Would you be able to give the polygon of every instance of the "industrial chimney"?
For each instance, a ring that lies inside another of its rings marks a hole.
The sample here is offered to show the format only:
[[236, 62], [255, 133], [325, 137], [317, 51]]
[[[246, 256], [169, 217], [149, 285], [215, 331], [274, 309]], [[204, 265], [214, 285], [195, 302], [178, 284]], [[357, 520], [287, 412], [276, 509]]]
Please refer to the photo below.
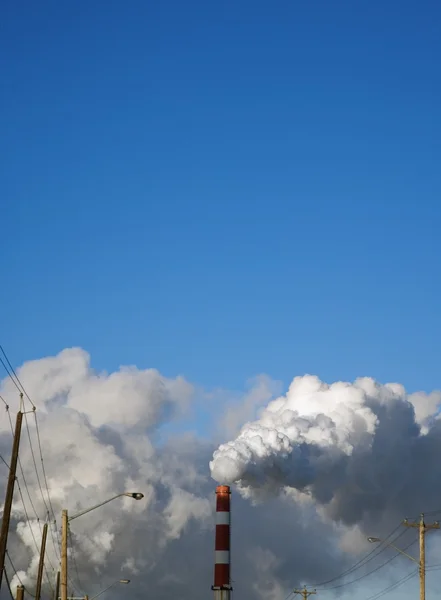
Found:
[[231, 492], [229, 486], [222, 485], [216, 487], [216, 518], [215, 551], [214, 584], [212, 587], [214, 594], [214, 600], [230, 600], [230, 592], [232, 589], [230, 582], [230, 498]]

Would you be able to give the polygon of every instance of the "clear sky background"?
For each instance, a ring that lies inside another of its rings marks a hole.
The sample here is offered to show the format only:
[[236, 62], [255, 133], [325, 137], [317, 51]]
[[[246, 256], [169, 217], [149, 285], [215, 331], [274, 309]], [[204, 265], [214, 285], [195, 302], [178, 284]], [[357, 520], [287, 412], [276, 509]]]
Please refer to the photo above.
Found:
[[439, 74], [441, 7], [438, 1], [377, 0], [233, 1], [29, 2], [3, 2], [0, 44], [2, 134], [0, 139], [2, 219], [1, 238], [1, 339], [15, 365], [77, 344], [90, 352], [95, 368], [112, 370], [122, 363], [157, 368], [166, 375], [182, 374], [205, 387], [242, 388], [248, 378], [263, 372], [288, 384], [292, 377], [309, 371], [329, 381], [369, 375], [384, 381], [402, 381], [410, 390], [440, 388], [441, 196], [441, 86]]

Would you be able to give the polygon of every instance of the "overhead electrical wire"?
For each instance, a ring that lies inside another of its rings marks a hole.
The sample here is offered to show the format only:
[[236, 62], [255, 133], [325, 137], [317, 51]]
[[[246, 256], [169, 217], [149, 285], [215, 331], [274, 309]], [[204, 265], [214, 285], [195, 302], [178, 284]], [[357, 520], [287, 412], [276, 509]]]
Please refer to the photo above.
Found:
[[[17, 478], [17, 485], [23, 508], [26, 519], [27, 524], [30, 530], [31, 536], [33, 541], [38, 555], [40, 552], [40, 548], [37, 542], [27, 511], [24, 501], [23, 495]], [[52, 581], [51, 581], [45, 562], [43, 564], [45, 574], [52, 591], [53, 591]], [[46, 553], [45, 557], [49, 562], [53, 571], [55, 572], [55, 569], [47, 554]]]
[[7, 574], [6, 568], [4, 568], [3, 572], [4, 574], [8, 589], [10, 595], [12, 600], [16, 600], [15, 599], [12, 592], [8, 575]]
[[0, 455], [0, 459], [5, 465], [8, 469], [9, 471], [10, 467], [9, 465], [6, 461], [3, 457], [3, 456]]
[[[42, 499], [46, 509], [47, 513], [51, 514], [56, 526], [56, 517], [51, 500], [44, 461], [42, 450], [41, 439], [37, 416], [36, 406], [29, 395], [13, 367], [3, 347], [0, 344], [0, 350], [6, 360], [8, 367], [5, 364], [0, 355], [0, 360], [4, 367], [8, 375], [18, 390], [25, 395], [31, 404], [34, 417], [37, 441], [41, 466], [47, 497], [47, 503], [44, 496], [40, 479], [36, 463], [34, 448], [31, 440], [29, 426], [27, 418], [27, 411], [24, 412], [25, 420], [31, 452], [38, 484]], [[58, 543], [60, 545], [57, 526], [56, 528]]]
[[[10, 369], [14, 376], [16, 380], [22, 389], [21, 390], [25, 395], [35, 410], [36, 406], [35, 405], [27, 393], [22, 384], [10, 362], [8, 357], [2, 345], [0, 345], [0, 350], [8, 364]], [[17, 384], [9, 371], [0, 356], [0, 360], [2, 363], [9, 376], [15, 384], [18, 389], [21, 389], [19, 388], [18, 388]]]
[[[312, 584], [312, 587], [318, 588], [326, 585], [344, 577], [358, 569], [362, 567], [376, 557], [388, 547], [384, 544], [401, 528], [401, 522], [379, 545], [375, 547], [369, 552], [359, 560], [350, 567], [338, 575], [328, 580], [318, 583]], [[403, 534], [401, 534], [393, 541], [396, 541]]]
[[44, 462], [42, 452], [41, 443], [36, 414], [36, 406], [30, 397], [11, 364], [5, 352], [4, 348], [0, 344], [0, 350], [8, 364], [10, 371], [8, 370], [0, 355], [0, 359], [9, 376], [15, 384], [20, 393], [24, 394], [31, 404], [32, 406], [32, 411], [34, 414], [38, 444], [40, 453], [40, 458], [42, 465], [42, 470], [44, 477], [48, 499], [51, 510], [51, 512], [44, 496], [36, 461], [35, 454], [31, 438], [28, 420], [26, 411], [24, 411], [25, 423], [27, 431], [31, 454], [37, 478], [37, 481], [41, 496], [47, 512], [52, 513], [55, 520], [55, 516], [50, 498], [50, 497], [44, 465]]
[[36, 474], [38, 486], [40, 491], [40, 493], [42, 500], [47, 512], [49, 512], [49, 508], [45, 499], [44, 496], [38, 471], [35, 455], [28, 422], [27, 415], [26, 411], [24, 412], [26, 431], [27, 429], [27, 434], [33, 463]]
[[417, 575], [419, 571], [415, 570], [409, 573], [400, 579], [390, 585], [384, 589], [368, 597], [362, 600], [379, 600], [383, 596], [399, 587]]
[[6, 555], [10, 563], [12, 569], [20, 584], [24, 589], [31, 597], [35, 598], [35, 594], [32, 594], [24, 585], [19, 575], [17, 570], [14, 565], [8, 551], [6, 549]]
[[[0, 362], [3, 366], [5, 370], [8, 375], [19, 392], [21, 393], [22, 391], [19, 386], [15, 380], [12, 376], [7, 366], [3, 360], [1, 356], [0, 357]], [[0, 349], [2, 350], [3, 353], [3, 350], [0, 345]]]
[[80, 589], [80, 593], [82, 593], [83, 585], [80, 578], [79, 573], [75, 552], [73, 541], [73, 537], [70, 528], [68, 528], [68, 539], [70, 543], [71, 554], [77, 579], [77, 583], [78, 583]]
[[[334, 586], [324, 588], [320, 591], [326, 591], [343, 588], [347, 585], [351, 585], [378, 571], [383, 568], [398, 556], [401, 554], [398, 551], [396, 554], [386, 561], [367, 573], [365, 573], [359, 577], [353, 580]], [[414, 544], [419, 540], [414, 540], [403, 549], [404, 552], [406, 550]]]
[[[58, 541], [58, 545], [55, 540], [49, 517], [48, 521], [48, 525], [57, 560], [60, 560], [61, 555], [60, 550], [60, 542], [56, 525], [56, 518], [50, 496], [46, 473], [42, 451], [40, 435], [36, 413], [36, 407], [20, 380], [2, 346], [0, 344], [0, 352], [4, 355], [4, 361], [0, 355], [0, 362], [4, 367], [6, 372], [21, 396], [25, 395], [32, 407], [32, 411], [34, 415], [36, 432], [42, 471], [48, 502], [45, 499], [38, 469], [27, 416], [27, 410], [23, 411], [29, 444], [38, 485], [42, 500], [47, 512], [48, 517], [52, 514]], [[18, 456], [18, 463], [22, 478], [30, 504], [34, 513], [41, 533], [42, 533], [41, 522], [30, 493], [20, 458]], [[23, 508], [32, 537], [38, 553], [40, 550], [36, 541], [22, 492], [17, 477], [17, 484]], [[8, 404], [0, 395], [0, 399], [4, 402], [8, 416], [12, 435], [14, 435], [14, 430]], [[48, 582], [52, 589], [52, 583], [47, 570], [46, 564], [44, 564], [44, 569]], [[45, 555], [54, 573], [55, 568], [49, 556]]]

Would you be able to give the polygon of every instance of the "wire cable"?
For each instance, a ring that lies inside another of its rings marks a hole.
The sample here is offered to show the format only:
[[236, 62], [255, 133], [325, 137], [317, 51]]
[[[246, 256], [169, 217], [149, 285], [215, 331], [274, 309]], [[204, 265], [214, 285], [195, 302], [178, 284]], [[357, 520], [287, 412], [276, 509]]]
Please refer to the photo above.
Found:
[[[322, 591], [326, 591], [330, 590], [339, 589], [347, 585], [351, 585], [378, 571], [383, 568], [398, 556], [401, 554], [398, 552], [389, 559], [372, 570], [351, 581], [347, 582], [334, 586], [322, 589]], [[404, 551], [416, 543], [419, 540], [414, 540], [404, 548]]]
[[[343, 577], [360, 568], [365, 564], [380, 554], [387, 546], [381, 549], [380, 549], [384, 544], [388, 540], [401, 528], [401, 522], [383, 541], [379, 546], [375, 547], [368, 553], [350, 567], [338, 575], [330, 579], [320, 583], [312, 584], [312, 587], [318, 588], [333, 582]], [[399, 535], [394, 541], [400, 537]]]
[[13, 563], [8, 551], [6, 549], [6, 555], [10, 563], [11, 567], [14, 572], [14, 574], [17, 578], [20, 584], [21, 585], [22, 585], [24, 589], [31, 597], [35, 598], [35, 594], [32, 594], [24, 585], [19, 575], [18, 576], [18, 572]]
[[[3, 360], [1, 356], [0, 357], [0, 362], [3, 366], [6, 372], [13, 383], [19, 392], [22, 393], [22, 391], [14, 378], [11, 374], [7, 366]], [[0, 347], [1, 349], [1, 345]]]
[[25, 424], [27, 432], [32, 459], [34, 467], [36, 473], [37, 481], [41, 496], [42, 500], [47, 512], [49, 512], [49, 508], [44, 497], [39, 474], [36, 461], [35, 454], [31, 438], [29, 426], [26, 412], [24, 412], [25, 420]]
[[[44, 496], [41, 482], [36, 462], [35, 454], [30, 433], [29, 425], [26, 411], [24, 412], [26, 429], [33, 463], [42, 500], [48, 514], [52, 515], [54, 521], [57, 540], [55, 544], [54, 533], [51, 527], [50, 531], [52, 542], [57, 560], [60, 560], [61, 556], [60, 546], [61, 546], [55, 514], [50, 496], [46, 472], [42, 450], [41, 440], [36, 411], [36, 406], [29, 395], [11, 363], [3, 347], [0, 344], [0, 349], [8, 366], [8, 368], [0, 355], [0, 360], [10, 378], [14, 383], [15, 387], [28, 399], [31, 405], [34, 416], [37, 440], [42, 472], [47, 496], [47, 503]], [[24, 476], [23, 470], [20, 462], [20, 468], [30, 502], [39, 523], [40, 531], [41, 527], [40, 520], [33, 504]], [[9, 408], [5, 400], [0, 397], [8, 410]], [[12, 422], [9, 414], [12, 434], [13, 432]]]
[[68, 528], [68, 539], [70, 543], [70, 546], [71, 554], [75, 570], [78, 584], [80, 589], [80, 593], [84, 586], [81, 582], [81, 577], [80, 579], [79, 573], [74, 547], [73, 541], [73, 537], [70, 528]]
[[[29, 501], [37, 521], [39, 525], [40, 531], [41, 534], [41, 525], [40, 518], [36, 510], [35, 506], [31, 497], [28, 485], [25, 477], [24, 472], [21, 461], [20, 456], [18, 456], [18, 463], [21, 475]], [[14, 436], [14, 430], [10, 413], [8, 406], [7, 411], [12, 435]], [[22, 497], [23, 502], [23, 506], [26, 514], [25, 503]], [[18, 481], [18, 478], [15, 479]]]
[[0, 455], [0, 460], [5, 464], [8, 469], [9, 470], [10, 470], [10, 466], [9, 465], [3, 457], [3, 456]]
[[412, 571], [406, 575], [379, 592], [368, 597], [362, 600], [377, 600], [383, 596], [397, 588], [405, 583], [417, 575], [419, 571]]
[[[27, 524], [30, 530], [31, 535], [38, 555], [40, 550], [32, 527], [21, 487], [19, 478], [17, 476], [16, 481]], [[21, 475], [29, 501], [37, 521], [40, 532], [42, 534], [41, 520], [37, 512], [29, 490], [29, 487], [25, 478], [22, 463], [20, 457], [18, 457], [18, 463]], [[9, 420], [12, 435], [14, 435], [14, 430], [9, 408], [6, 402], [1, 398], [5, 404]], [[53, 587], [45, 565], [45, 572], [50, 586]], [[54, 573], [55, 569], [48, 555], [47, 559]], [[55, 550], [57, 547], [53, 540]]]
[[[36, 408], [35, 405], [27, 393], [22, 384], [10, 362], [8, 357], [3, 347], [0, 344], [0, 350], [8, 364], [11, 371], [14, 376], [14, 378], [11, 374], [0, 356], [0, 360], [6, 371], [11, 379], [19, 390], [24, 393], [34, 409]], [[21, 386], [21, 391], [20, 389]]]
[[4, 568], [3, 572], [5, 576], [5, 578], [10, 595], [12, 600], [16, 600], [15, 599], [13, 595], [10, 583], [9, 578], [7, 574], [6, 568]]

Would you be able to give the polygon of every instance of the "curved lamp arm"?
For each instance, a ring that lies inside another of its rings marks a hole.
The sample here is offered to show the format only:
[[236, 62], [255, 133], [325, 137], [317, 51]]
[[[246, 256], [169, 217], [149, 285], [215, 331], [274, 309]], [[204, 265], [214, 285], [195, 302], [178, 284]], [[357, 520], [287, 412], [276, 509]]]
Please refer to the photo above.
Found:
[[119, 583], [124, 584], [129, 584], [130, 582], [130, 580], [126, 579], [122, 579], [114, 582], [106, 588], [90, 599], [88, 600], [94, 600], [102, 594], [111, 588], [115, 585]]
[[416, 559], [399, 548], [393, 544], [385, 541], [380, 538], [374, 537], [369, 537], [367, 538], [370, 543], [383, 543], [384, 545], [392, 548], [412, 561], [419, 565], [420, 561]]
[[93, 506], [78, 513], [72, 516], [68, 516], [68, 521], [75, 519], [104, 505], [120, 497], [125, 496], [131, 497], [136, 500], [140, 500], [145, 496], [141, 493], [123, 492], [125, 493], [118, 494], [105, 501]]

